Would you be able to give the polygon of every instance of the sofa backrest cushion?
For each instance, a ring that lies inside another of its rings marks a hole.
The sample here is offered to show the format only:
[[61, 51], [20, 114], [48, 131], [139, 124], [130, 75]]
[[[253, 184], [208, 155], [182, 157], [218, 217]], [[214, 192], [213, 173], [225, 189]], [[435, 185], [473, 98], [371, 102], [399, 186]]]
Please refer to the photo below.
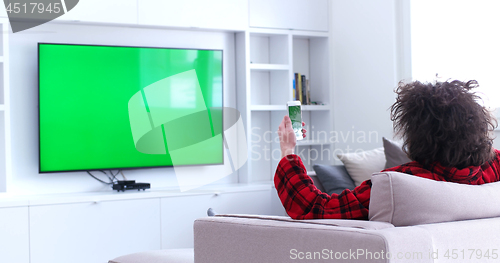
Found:
[[339, 194], [346, 189], [354, 190], [355, 186], [354, 182], [343, 165], [326, 165], [314, 164], [313, 168], [316, 174], [316, 176], [319, 180], [324, 188], [325, 192], [330, 195], [334, 193]]
[[310, 177], [313, 181], [314, 184], [317, 188], [319, 190], [322, 192], [327, 193], [327, 192], [322, 184], [322, 183], [318, 177], [316, 176], [310, 176]]
[[481, 185], [470, 185], [439, 181], [419, 177], [397, 172], [380, 172], [372, 175], [372, 185], [369, 209], [369, 219], [373, 221], [379, 221], [391, 223], [396, 226], [409, 226], [423, 224], [485, 218], [496, 217], [500, 216], [500, 182], [489, 183]]
[[342, 161], [346, 168], [349, 175], [355, 183], [355, 186], [359, 186], [363, 181], [369, 180], [371, 176], [374, 172], [378, 172], [384, 169], [386, 161], [385, 156], [384, 149], [385, 148], [381, 147], [379, 148], [367, 151], [355, 152], [338, 154], [337, 157]]
[[385, 169], [393, 167], [398, 166], [405, 163], [411, 162], [411, 161], [403, 150], [402, 145], [396, 142], [383, 137], [383, 144], [386, 160]]

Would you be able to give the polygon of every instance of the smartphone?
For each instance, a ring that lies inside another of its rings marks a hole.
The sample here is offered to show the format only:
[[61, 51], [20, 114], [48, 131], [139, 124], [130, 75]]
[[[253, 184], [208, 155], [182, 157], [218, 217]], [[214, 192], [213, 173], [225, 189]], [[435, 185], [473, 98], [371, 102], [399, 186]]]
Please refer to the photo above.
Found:
[[302, 119], [301, 102], [299, 101], [289, 101], [288, 103], [287, 101], [288, 114], [291, 120], [293, 129], [297, 140], [301, 140], [303, 139], [302, 126]]

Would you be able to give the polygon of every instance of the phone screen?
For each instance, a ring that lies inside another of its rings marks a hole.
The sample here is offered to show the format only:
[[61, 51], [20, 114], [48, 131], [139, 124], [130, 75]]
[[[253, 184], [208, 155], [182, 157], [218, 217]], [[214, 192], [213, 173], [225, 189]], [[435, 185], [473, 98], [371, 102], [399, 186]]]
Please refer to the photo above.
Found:
[[296, 136], [297, 140], [303, 140], [302, 129], [301, 111], [301, 107], [300, 105], [296, 105], [294, 106], [290, 106], [288, 107], [289, 111], [289, 116], [291, 120], [292, 124], [292, 127]]

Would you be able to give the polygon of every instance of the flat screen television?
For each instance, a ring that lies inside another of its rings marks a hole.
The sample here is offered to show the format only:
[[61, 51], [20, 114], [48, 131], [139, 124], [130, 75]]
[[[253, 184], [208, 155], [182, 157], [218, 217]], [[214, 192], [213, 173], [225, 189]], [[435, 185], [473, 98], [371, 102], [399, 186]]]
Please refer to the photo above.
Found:
[[156, 167], [165, 167], [177, 165], [206, 165], [223, 163], [222, 115], [223, 99], [223, 50], [211, 50], [93, 45], [38, 43], [39, 95], [39, 173]]

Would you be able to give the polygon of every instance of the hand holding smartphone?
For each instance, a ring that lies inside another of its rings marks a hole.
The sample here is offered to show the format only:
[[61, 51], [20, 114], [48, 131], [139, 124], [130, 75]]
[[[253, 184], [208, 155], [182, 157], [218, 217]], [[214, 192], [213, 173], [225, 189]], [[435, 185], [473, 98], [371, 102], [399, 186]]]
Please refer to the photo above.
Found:
[[288, 103], [287, 101], [288, 114], [291, 120], [293, 129], [297, 140], [303, 140], [302, 123], [302, 122], [301, 101], [289, 101]]

